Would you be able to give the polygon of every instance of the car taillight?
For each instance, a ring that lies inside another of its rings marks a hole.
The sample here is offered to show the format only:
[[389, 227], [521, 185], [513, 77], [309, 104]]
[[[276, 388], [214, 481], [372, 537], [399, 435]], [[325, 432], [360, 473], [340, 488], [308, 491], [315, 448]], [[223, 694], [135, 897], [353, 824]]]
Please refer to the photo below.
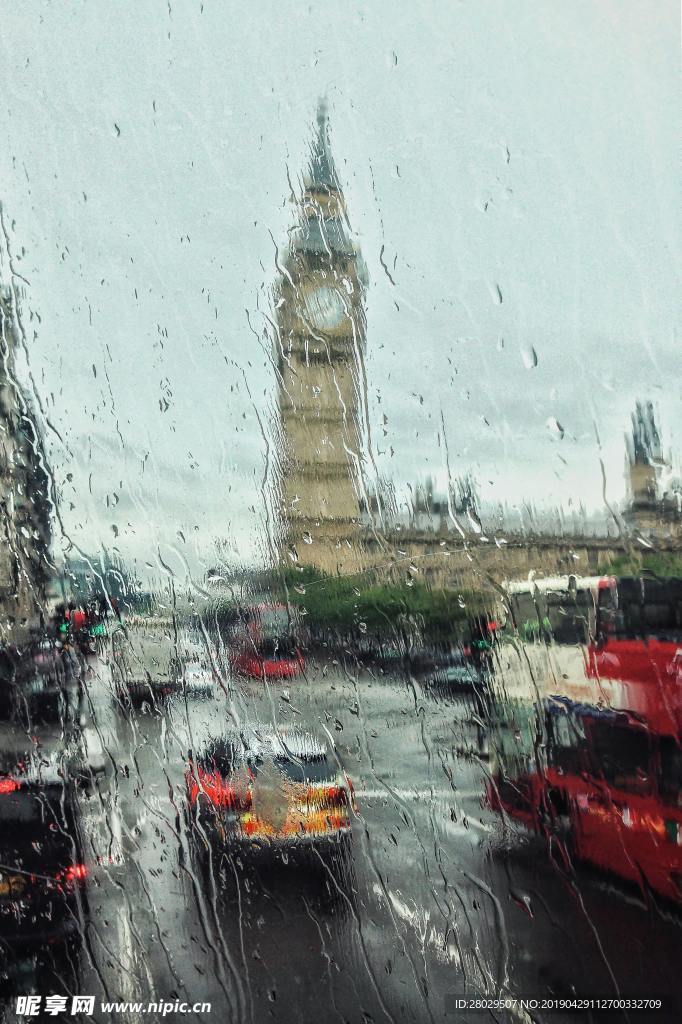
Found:
[[57, 880], [69, 885], [73, 885], [84, 882], [86, 880], [88, 873], [87, 867], [83, 864], [74, 864], [69, 866], [65, 869], [57, 876]]
[[345, 787], [337, 785], [324, 788], [324, 802], [327, 807], [345, 807], [348, 803], [348, 795]]
[[312, 786], [308, 787], [307, 799], [308, 803], [329, 809], [340, 808], [347, 808], [351, 806], [356, 810], [353, 798], [353, 787], [349, 779], [345, 777], [343, 782], [331, 784]]
[[200, 794], [204, 794], [215, 807], [224, 807], [242, 811], [247, 810], [251, 807], [252, 800], [250, 788], [244, 787], [236, 788], [228, 782], [217, 772], [206, 772], [199, 769], [196, 776], [192, 772], [187, 772], [187, 780], [190, 802], [195, 804]]
[[8, 794], [17, 791], [20, 787], [20, 783], [11, 778], [0, 778], [0, 794]]

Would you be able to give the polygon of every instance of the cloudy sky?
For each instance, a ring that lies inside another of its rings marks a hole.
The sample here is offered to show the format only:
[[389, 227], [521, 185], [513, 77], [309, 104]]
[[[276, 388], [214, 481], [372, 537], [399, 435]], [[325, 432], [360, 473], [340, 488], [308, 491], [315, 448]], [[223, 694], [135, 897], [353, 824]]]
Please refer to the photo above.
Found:
[[[264, 550], [263, 474], [276, 394], [265, 327], [277, 251], [293, 218], [287, 177], [295, 182], [303, 167], [319, 95], [328, 96], [333, 147], [353, 226], [369, 269], [367, 362], [374, 452], [379, 471], [401, 487], [421, 474], [445, 481], [444, 422], [452, 474], [473, 472], [485, 500], [598, 511], [604, 507], [600, 459], [605, 465], [607, 498], [623, 498], [624, 435], [636, 397], [652, 398], [659, 411], [665, 448], [681, 449], [679, 352], [680, 238], [677, 147], [678, 4], [671, 0], [419, 0], [233, 3], [229, 0], [66, 0], [56, 3], [5, 4], [0, 49], [0, 195], [16, 272], [21, 273], [31, 372], [47, 417], [49, 446], [66, 532], [88, 551], [103, 543], [143, 562], [201, 569], [220, 538], [233, 558], [250, 559]], [[5, 251], [0, 273], [10, 274]]]

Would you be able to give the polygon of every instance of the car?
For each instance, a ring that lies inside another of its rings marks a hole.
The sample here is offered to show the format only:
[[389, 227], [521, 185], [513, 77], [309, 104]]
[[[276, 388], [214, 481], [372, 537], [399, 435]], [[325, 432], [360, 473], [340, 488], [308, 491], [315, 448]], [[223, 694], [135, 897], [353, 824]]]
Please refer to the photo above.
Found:
[[483, 693], [486, 688], [486, 681], [484, 675], [475, 664], [462, 653], [457, 652], [450, 655], [445, 663], [427, 675], [424, 681], [429, 686], [453, 693]]
[[237, 674], [248, 678], [269, 680], [288, 679], [301, 675], [305, 667], [305, 661], [300, 651], [292, 646], [285, 650], [274, 650], [274, 644], [267, 650], [268, 645], [262, 645], [265, 649], [253, 650], [248, 647], [234, 652], [231, 657], [231, 664], [233, 671]]
[[220, 684], [219, 674], [206, 658], [194, 657], [186, 661], [179, 659], [177, 665], [177, 673], [182, 691], [186, 693], [201, 696], [209, 696], [215, 693]]
[[10, 765], [9, 771], [13, 771], [12, 765], [26, 765], [38, 758], [45, 773], [55, 775], [59, 778], [69, 777], [77, 787], [92, 790], [111, 764], [111, 759], [104, 745], [101, 732], [88, 705], [83, 702], [77, 712], [65, 720], [32, 723], [29, 746], [26, 732], [18, 728], [14, 721], [0, 721], [0, 776], [7, 770], [2, 765]]
[[287, 864], [318, 856], [336, 867], [349, 863], [353, 819], [357, 812], [352, 781], [339, 767], [334, 753], [326, 742], [306, 731], [252, 727], [248, 730], [209, 741], [200, 753], [189, 757], [185, 777], [187, 796], [187, 822], [193, 847], [205, 861], [216, 845], [231, 854], [271, 855]]
[[55, 766], [39, 758], [11, 764], [4, 756], [0, 766], [0, 951], [41, 942], [55, 943], [81, 934], [87, 917], [86, 881], [88, 873], [84, 861], [75, 784]]
[[147, 705], [155, 709], [181, 690], [182, 682], [177, 669], [177, 659], [170, 638], [163, 636], [159, 638], [120, 627], [111, 634], [111, 672], [113, 691], [118, 703], [124, 707], [137, 707]]
[[77, 706], [81, 684], [82, 667], [77, 655], [70, 646], [49, 638], [34, 638], [22, 649], [6, 646], [0, 650], [0, 719], [8, 719], [22, 722], [28, 726], [35, 721], [61, 721]]
[[180, 633], [175, 644], [175, 653], [171, 660], [171, 673], [177, 681], [182, 693], [193, 696], [208, 697], [220, 692], [222, 679], [222, 662], [219, 651], [198, 631]]

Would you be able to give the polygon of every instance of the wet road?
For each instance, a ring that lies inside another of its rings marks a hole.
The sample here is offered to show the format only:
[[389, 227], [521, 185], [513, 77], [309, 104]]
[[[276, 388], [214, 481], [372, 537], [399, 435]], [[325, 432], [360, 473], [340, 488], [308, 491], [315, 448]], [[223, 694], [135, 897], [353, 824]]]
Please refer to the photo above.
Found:
[[[80, 800], [89, 873], [89, 922], [84, 947], [73, 962], [68, 988], [106, 1000], [211, 1002], [213, 1013], [188, 1015], [181, 1019], [302, 1022], [327, 1021], [572, 1020], [590, 1018], [517, 1013], [463, 1014], [451, 1006], [456, 995], [614, 994], [619, 991], [651, 995], [676, 992], [682, 933], [682, 916], [647, 908], [635, 890], [581, 866], [571, 882], [548, 857], [544, 843], [488, 809], [483, 798], [489, 766], [470, 702], [395, 673], [385, 675], [329, 658], [310, 658], [305, 677], [281, 683], [233, 680], [212, 699], [177, 699], [162, 713], [124, 714], [112, 695], [110, 664], [106, 656], [90, 664], [87, 695], [102, 744], [109, 755], [106, 776], [95, 795]], [[355, 784], [360, 813], [354, 829], [352, 873], [336, 878], [321, 862], [299, 867], [256, 863], [207, 878], [196, 868], [182, 822], [184, 757], [208, 736], [218, 736], [231, 720], [293, 723], [329, 734], [343, 766]], [[149, 1020], [149, 1015], [126, 1013], [124, 1020]]]

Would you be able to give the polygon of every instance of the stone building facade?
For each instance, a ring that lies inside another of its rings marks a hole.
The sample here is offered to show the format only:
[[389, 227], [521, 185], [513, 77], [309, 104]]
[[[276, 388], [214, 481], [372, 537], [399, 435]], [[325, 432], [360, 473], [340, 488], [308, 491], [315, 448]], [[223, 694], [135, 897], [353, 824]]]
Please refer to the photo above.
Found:
[[667, 489], [663, 482], [664, 478], [670, 476], [670, 467], [663, 455], [659, 431], [652, 402], [637, 402], [635, 411], [632, 416], [632, 435], [627, 439], [628, 459], [628, 505], [623, 517], [629, 528], [649, 540], [682, 543], [682, 493], [679, 487]]
[[4, 288], [0, 293], [0, 529], [2, 536], [0, 547], [0, 641], [21, 642], [40, 621], [44, 608], [45, 586], [51, 572], [49, 562], [50, 528], [49, 480], [40, 438], [30, 404], [16, 377], [16, 354], [19, 341], [13, 292]]
[[297, 225], [290, 235], [288, 251], [274, 297], [276, 331], [274, 356], [279, 376], [279, 410], [281, 426], [281, 550], [284, 561], [314, 566], [333, 574], [357, 571], [363, 564], [360, 537], [360, 504], [363, 490], [362, 443], [366, 385], [364, 364], [366, 327], [364, 297], [367, 280], [362, 256], [352, 241], [345, 201], [330, 149], [326, 111], [321, 104], [302, 195], [297, 202]]

